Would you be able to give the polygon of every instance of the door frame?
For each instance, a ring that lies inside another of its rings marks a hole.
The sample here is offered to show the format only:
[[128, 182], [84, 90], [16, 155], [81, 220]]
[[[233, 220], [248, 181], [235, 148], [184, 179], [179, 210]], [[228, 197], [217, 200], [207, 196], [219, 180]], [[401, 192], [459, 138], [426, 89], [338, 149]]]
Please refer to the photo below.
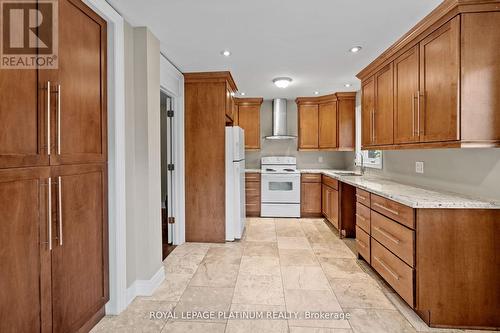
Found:
[[124, 19], [104, 0], [82, 0], [86, 4], [107, 22], [107, 61], [108, 125], [108, 211], [109, 257], [109, 289], [110, 299], [106, 306], [106, 314], [118, 314], [128, 307], [126, 293], [127, 289], [126, 252], [126, 180], [125, 169], [126, 165], [125, 154], [125, 103], [124, 54]]

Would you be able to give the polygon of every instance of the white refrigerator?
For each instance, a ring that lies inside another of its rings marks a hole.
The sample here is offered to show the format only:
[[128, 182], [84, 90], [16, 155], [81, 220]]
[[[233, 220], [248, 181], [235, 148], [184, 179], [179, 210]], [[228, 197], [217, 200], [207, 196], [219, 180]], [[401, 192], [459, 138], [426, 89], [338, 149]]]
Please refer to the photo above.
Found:
[[244, 130], [236, 126], [234, 127], [226, 127], [225, 147], [226, 171], [226, 241], [233, 241], [236, 239], [241, 239], [245, 226], [246, 213], [245, 208], [245, 159], [244, 136]]

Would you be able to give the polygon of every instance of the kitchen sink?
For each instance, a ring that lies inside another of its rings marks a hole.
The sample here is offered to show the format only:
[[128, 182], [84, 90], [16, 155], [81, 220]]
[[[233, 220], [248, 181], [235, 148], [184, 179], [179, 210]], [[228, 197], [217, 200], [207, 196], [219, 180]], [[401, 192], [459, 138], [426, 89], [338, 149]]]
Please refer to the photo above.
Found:
[[334, 173], [340, 176], [362, 176], [362, 174], [355, 172], [337, 172], [339, 173]]

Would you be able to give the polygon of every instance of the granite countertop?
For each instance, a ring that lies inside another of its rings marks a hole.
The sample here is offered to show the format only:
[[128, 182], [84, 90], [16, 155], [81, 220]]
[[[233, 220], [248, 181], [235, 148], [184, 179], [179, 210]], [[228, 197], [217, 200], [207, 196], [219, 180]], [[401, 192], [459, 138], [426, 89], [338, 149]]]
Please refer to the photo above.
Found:
[[[375, 175], [351, 176], [342, 175], [342, 173], [351, 172], [346, 170], [314, 169], [301, 169], [300, 173], [319, 173], [370, 192], [392, 200], [413, 208], [443, 208], [458, 209], [462, 208], [467, 209], [500, 209], [500, 202], [496, 201], [470, 197], [460, 194], [445, 191], [422, 188], [417, 186], [404, 184]], [[247, 169], [246, 172], [260, 172], [260, 169]]]

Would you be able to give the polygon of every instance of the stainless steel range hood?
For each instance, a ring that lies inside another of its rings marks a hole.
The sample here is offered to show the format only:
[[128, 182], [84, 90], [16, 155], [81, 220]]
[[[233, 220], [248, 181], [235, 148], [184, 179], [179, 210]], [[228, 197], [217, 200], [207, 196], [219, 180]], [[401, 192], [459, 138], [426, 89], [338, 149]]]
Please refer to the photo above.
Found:
[[287, 128], [287, 99], [278, 98], [273, 100], [272, 123], [272, 136], [266, 136], [265, 139], [277, 140], [294, 139], [296, 138], [296, 136], [288, 135]]

